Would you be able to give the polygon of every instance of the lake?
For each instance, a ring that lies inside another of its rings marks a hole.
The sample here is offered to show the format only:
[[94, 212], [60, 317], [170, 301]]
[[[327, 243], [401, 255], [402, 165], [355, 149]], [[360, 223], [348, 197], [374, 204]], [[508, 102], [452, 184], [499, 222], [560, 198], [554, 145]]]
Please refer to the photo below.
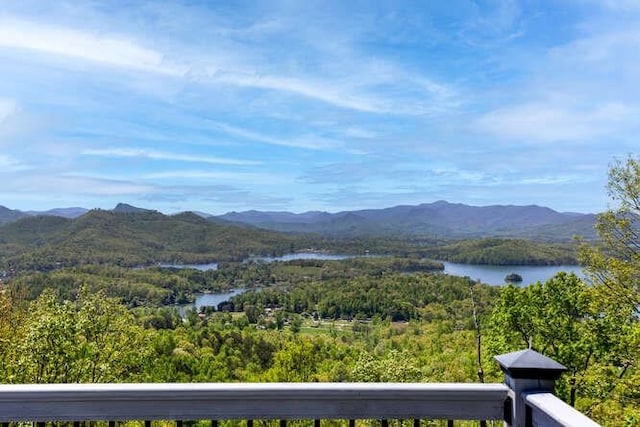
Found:
[[193, 305], [198, 311], [202, 306], [208, 307], [217, 307], [221, 303], [228, 300], [232, 297], [241, 294], [247, 290], [244, 289], [234, 289], [227, 292], [215, 293], [211, 293], [197, 294], [195, 302]]
[[[584, 278], [582, 267], [573, 265], [547, 266], [523, 266], [501, 265], [478, 265], [443, 262], [445, 268], [444, 273], [447, 274], [461, 276], [467, 276], [474, 280], [478, 279], [483, 283], [495, 285], [505, 285], [504, 277], [511, 273], [518, 273], [523, 279], [522, 285], [530, 284], [539, 281], [544, 282], [552, 277], [558, 272], [563, 271], [575, 273], [579, 277]], [[376, 255], [351, 255], [318, 253], [312, 252], [308, 253], [303, 252], [287, 254], [279, 257], [267, 257], [255, 258], [266, 262], [279, 261], [287, 261], [299, 259], [338, 260], [353, 258], [373, 257]]]
[[187, 311], [191, 311], [195, 309], [198, 313], [202, 307], [213, 307], [217, 309], [218, 304], [228, 300], [232, 297], [241, 294], [247, 290], [245, 289], [234, 289], [226, 292], [212, 293], [203, 293], [195, 295], [195, 302], [192, 304], [179, 305], [179, 309], [180, 315], [184, 317]]
[[522, 266], [500, 265], [478, 265], [443, 262], [445, 268], [444, 273], [447, 274], [461, 276], [467, 276], [474, 280], [478, 279], [483, 283], [495, 285], [505, 285], [504, 279], [507, 274], [514, 273], [519, 274], [523, 279], [522, 285], [527, 285], [538, 281], [544, 282], [551, 278], [558, 272], [563, 271], [575, 273], [578, 277], [585, 278], [582, 267], [573, 265], [549, 266]]

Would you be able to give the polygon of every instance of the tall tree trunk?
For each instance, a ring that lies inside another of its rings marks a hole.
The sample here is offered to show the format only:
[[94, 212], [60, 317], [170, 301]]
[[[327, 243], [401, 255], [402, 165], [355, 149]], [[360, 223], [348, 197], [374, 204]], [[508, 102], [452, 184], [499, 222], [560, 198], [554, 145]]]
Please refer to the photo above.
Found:
[[[475, 301], [473, 291], [473, 284], [470, 284], [470, 294], [472, 306], [472, 310], [475, 330], [476, 332], [476, 344], [477, 362], [478, 368], [477, 373], [480, 383], [484, 383], [484, 372], [482, 364], [481, 341], [481, 331], [478, 319]], [[486, 427], [487, 425], [486, 421], [483, 419], [480, 423], [480, 427]]]

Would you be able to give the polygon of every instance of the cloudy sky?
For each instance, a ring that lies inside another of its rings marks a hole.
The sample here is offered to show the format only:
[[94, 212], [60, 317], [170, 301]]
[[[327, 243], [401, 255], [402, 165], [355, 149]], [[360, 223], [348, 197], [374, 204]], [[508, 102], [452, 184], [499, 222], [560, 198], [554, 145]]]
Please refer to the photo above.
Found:
[[607, 208], [606, 173], [613, 161], [640, 154], [640, 0], [587, 0], [309, 1], [130, 1], [0, 0], [0, 205], [23, 210], [74, 206], [112, 208], [119, 201], [171, 213], [188, 209], [220, 214], [232, 210], [346, 210], [432, 202], [440, 199], [473, 205], [538, 204], [562, 211], [597, 212]]

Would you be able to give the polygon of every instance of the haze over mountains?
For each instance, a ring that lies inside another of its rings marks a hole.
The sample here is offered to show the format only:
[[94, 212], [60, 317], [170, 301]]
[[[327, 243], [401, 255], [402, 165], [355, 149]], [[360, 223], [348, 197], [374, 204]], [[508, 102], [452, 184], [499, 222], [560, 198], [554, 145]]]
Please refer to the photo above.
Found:
[[[532, 205], [527, 206], [499, 205], [479, 207], [441, 201], [411, 206], [398, 206], [382, 209], [371, 209], [333, 213], [314, 211], [302, 213], [257, 211], [233, 212], [218, 216], [209, 215], [201, 212], [196, 213], [209, 221], [248, 226], [283, 232], [315, 233], [335, 237], [380, 236], [406, 237], [437, 236], [452, 238], [490, 237], [516, 237], [555, 241], [571, 239], [575, 234], [590, 239], [595, 237], [594, 226], [596, 216], [592, 214], [562, 213], [549, 208]], [[43, 212], [11, 210], [0, 205], [0, 225], [8, 223], [27, 217], [39, 215], [77, 218], [89, 212], [84, 208], [73, 208], [55, 209]], [[116, 213], [138, 213], [155, 211], [120, 203], [112, 211]]]

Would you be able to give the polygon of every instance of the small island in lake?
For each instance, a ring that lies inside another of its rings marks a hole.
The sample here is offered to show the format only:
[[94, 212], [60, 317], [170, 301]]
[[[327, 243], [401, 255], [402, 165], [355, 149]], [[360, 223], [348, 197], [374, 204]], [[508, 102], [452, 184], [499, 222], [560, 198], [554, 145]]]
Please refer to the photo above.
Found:
[[523, 277], [516, 273], [511, 273], [507, 275], [506, 275], [504, 279], [506, 283], [519, 283], [523, 281]]

